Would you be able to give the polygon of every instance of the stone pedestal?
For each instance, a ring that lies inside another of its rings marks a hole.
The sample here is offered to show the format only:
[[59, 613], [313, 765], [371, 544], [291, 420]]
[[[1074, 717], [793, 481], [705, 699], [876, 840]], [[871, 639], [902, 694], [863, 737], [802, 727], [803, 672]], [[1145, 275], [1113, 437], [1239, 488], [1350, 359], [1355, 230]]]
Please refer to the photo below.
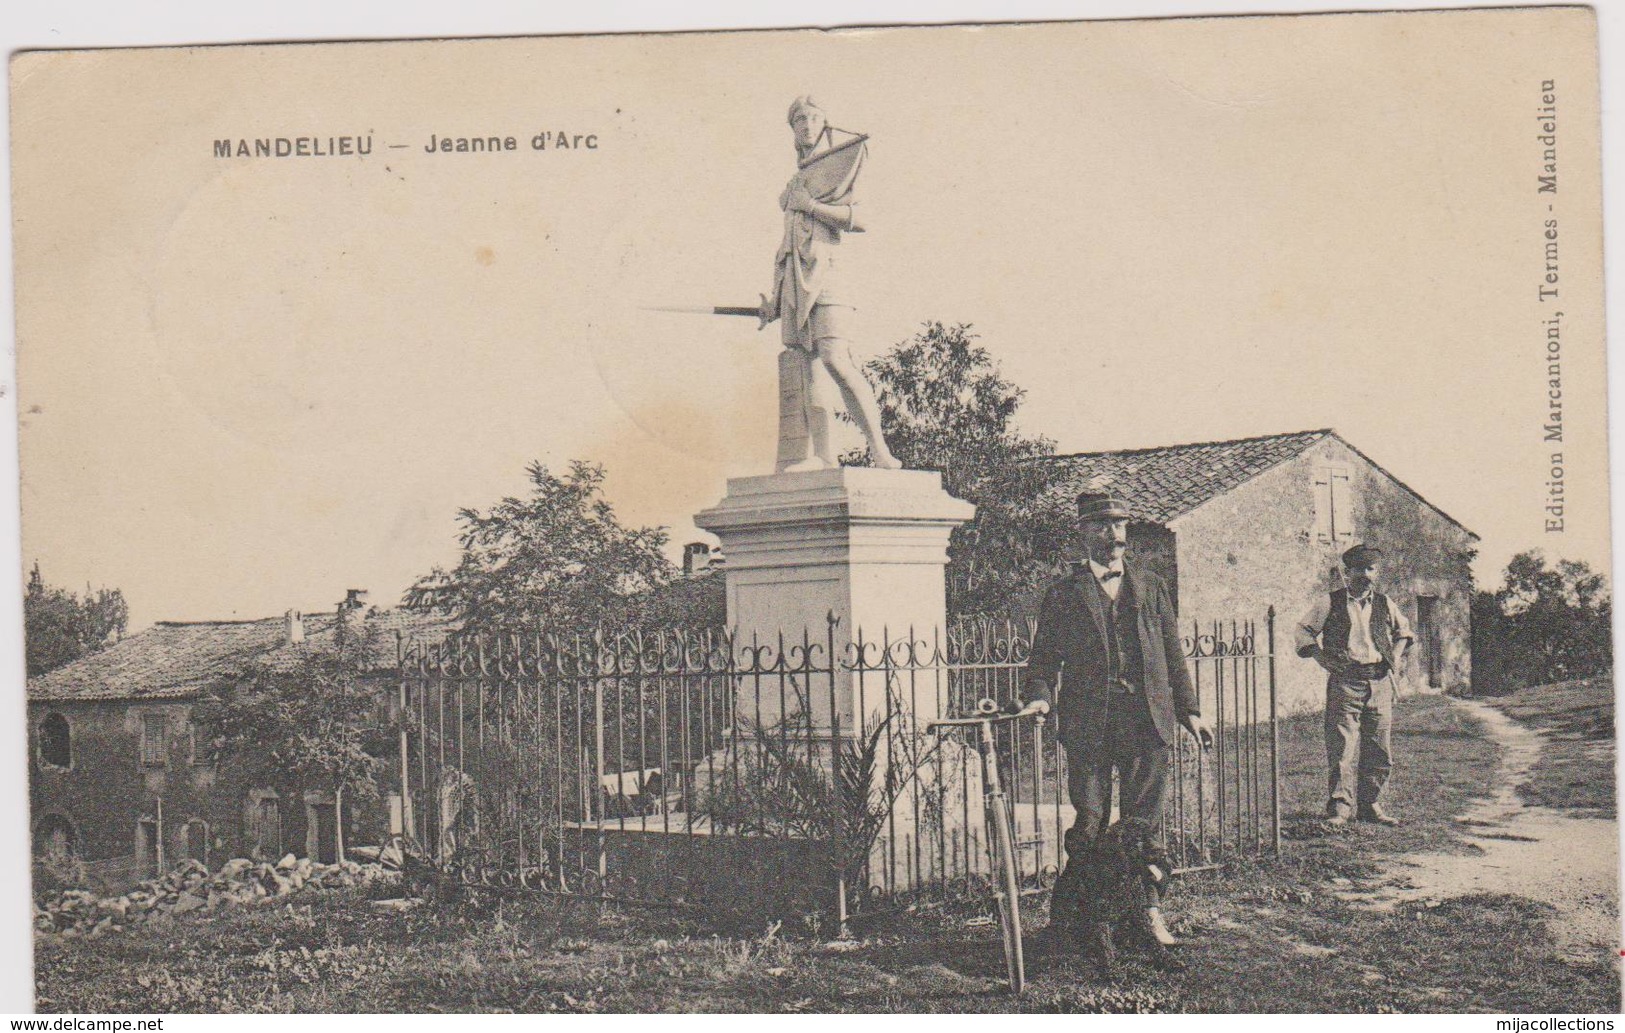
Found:
[[[884, 729], [873, 786], [883, 785], [887, 767], [910, 762], [895, 750], [926, 747], [923, 725], [939, 715], [949, 680], [930, 655], [946, 623], [945, 571], [950, 533], [974, 516], [974, 506], [947, 495], [936, 472], [835, 468], [729, 480], [726, 498], [695, 516], [696, 525], [720, 537], [726, 565], [727, 617], [736, 634], [736, 729], [714, 767], [765, 796], [750, 802], [759, 823], [795, 836], [811, 816], [800, 812], [775, 787], [775, 758], [800, 757], [820, 766], [867, 741], [866, 731]], [[856, 848], [868, 858], [868, 881], [883, 888], [909, 870], [917, 794], [931, 791], [935, 764], [893, 804], [879, 836]], [[843, 881], [837, 892], [837, 916], [844, 926], [848, 888]], [[887, 641], [894, 643], [890, 670], [882, 651]], [[911, 634], [925, 645], [908, 656]], [[855, 845], [842, 841], [831, 845], [848, 851]], [[757, 731], [777, 741], [760, 742]]]
[[[788, 666], [800, 666], [803, 641], [816, 647], [806, 666], [835, 669], [828, 675], [802, 679], [811, 702], [813, 731], [827, 735], [832, 726], [832, 709], [846, 735], [876, 706], [884, 706], [884, 680], [871, 673], [861, 681], [844, 668], [851, 660], [849, 645], [859, 639], [876, 644], [868, 660], [878, 665], [882, 639], [905, 640], [912, 629], [928, 641], [945, 625], [945, 572], [949, 534], [975, 514], [973, 505], [947, 495], [936, 472], [840, 467], [825, 470], [730, 479], [725, 499], [695, 516], [696, 525], [720, 537], [725, 560], [728, 619], [742, 648], [755, 641], [772, 650], [763, 660], [775, 660], [782, 635]], [[756, 692], [741, 686], [742, 702], [760, 697], [759, 719], [765, 728], [784, 716], [778, 684]], [[919, 723], [936, 717], [936, 693], [912, 693], [909, 702]], [[833, 658], [828, 655], [828, 615], [836, 617]]]

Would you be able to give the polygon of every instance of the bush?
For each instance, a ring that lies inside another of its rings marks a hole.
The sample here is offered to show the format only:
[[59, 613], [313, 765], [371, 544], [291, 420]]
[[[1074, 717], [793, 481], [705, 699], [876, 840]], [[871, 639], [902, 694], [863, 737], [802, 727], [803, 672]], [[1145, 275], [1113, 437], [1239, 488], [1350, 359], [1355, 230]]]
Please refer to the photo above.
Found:
[[1530, 686], [1595, 676], [1612, 669], [1611, 602], [1603, 577], [1581, 561], [1561, 560], [1551, 567], [1537, 550], [1515, 555], [1507, 567], [1504, 584], [1499, 590], [1475, 592], [1472, 609], [1473, 687], [1476, 694], [1497, 695]]

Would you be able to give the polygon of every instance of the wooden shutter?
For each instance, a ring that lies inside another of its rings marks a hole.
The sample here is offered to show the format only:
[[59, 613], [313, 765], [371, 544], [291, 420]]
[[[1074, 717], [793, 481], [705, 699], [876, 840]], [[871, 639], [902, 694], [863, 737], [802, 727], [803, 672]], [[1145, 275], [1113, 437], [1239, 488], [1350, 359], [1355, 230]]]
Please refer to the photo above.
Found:
[[163, 766], [165, 762], [165, 716], [160, 714], [144, 714], [142, 720], [141, 760], [144, 766]]
[[268, 796], [254, 800], [250, 809], [250, 838], [253, 844], [253, 852], [258, 858], [276, 860], [281, 856], [281, 842], [282, 838], [280, 802], [277, 798]]
[[1328, 545], [1351, 545], [1354, 538], [1353, 506], [1351, 495], [1351, 477], [1347, 468], [1340, 466], [1324, 466], [1315, 468], [1313, 483], [1314, 499], [1315, 541]]
[[1333, 502], [1330, 475], [1330, 470], [1326, 468], [1316, 468], [1314, 476], [1313, 486], [1314, 510], [1314, 533], [1317, 543], [1330, 544], [1334, 541], [1332, 520]]
[[1353, 508], [1350, 489], [1351, 484], [1350, 475], [1346, 468], [1335, 467], [1328, 470], [1329, 480], [1332, 530], [1335, 541], [1339, 546], [1352, 545], [1355, 537], [1354, 531]]
[[280, 858], [282, 851], [281, 809], [279, 799], [269, 798], [262, 801], [263, 817], [262, 822], [263, 844], [268, 848], [267, 857]]

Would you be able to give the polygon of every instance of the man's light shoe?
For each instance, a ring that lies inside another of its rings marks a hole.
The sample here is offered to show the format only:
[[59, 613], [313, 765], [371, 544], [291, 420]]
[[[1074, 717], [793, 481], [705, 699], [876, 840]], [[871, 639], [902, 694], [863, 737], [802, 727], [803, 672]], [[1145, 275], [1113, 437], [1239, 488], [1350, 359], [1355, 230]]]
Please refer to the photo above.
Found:
[[1358, 817], [1360, 821], [1378, 824], [1389, 827], [1400, 825], [1400, 819], [1388, 813], [1378, 805], [1374, 804], [1362, 810]]
[[1158, 942], [1165, 947], [1181, 946], [1184, 942], [1173, 935], [1166, 925], [1160, 907], [1148, 907], [1146, 912], [1151, 931]]

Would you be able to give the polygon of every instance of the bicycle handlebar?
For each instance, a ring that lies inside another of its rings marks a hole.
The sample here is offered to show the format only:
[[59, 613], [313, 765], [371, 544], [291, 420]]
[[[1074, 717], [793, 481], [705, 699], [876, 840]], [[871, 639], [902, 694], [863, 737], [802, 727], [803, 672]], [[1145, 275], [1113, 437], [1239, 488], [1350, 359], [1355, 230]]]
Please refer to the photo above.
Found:
[[928, 723], [925, 730], [930, 731], [945, 727], [962, 727], [979, 725], [983, 723], [999, 723], [1013, 721], [1028, 717], [1042, 716], [1048, 714], [1050, 707], [1045, 700], [1035, 700], [1014, 713], [1001, 713], [996, 710], [981, 712], [973, 716], [962, 718], [946, 718]]

